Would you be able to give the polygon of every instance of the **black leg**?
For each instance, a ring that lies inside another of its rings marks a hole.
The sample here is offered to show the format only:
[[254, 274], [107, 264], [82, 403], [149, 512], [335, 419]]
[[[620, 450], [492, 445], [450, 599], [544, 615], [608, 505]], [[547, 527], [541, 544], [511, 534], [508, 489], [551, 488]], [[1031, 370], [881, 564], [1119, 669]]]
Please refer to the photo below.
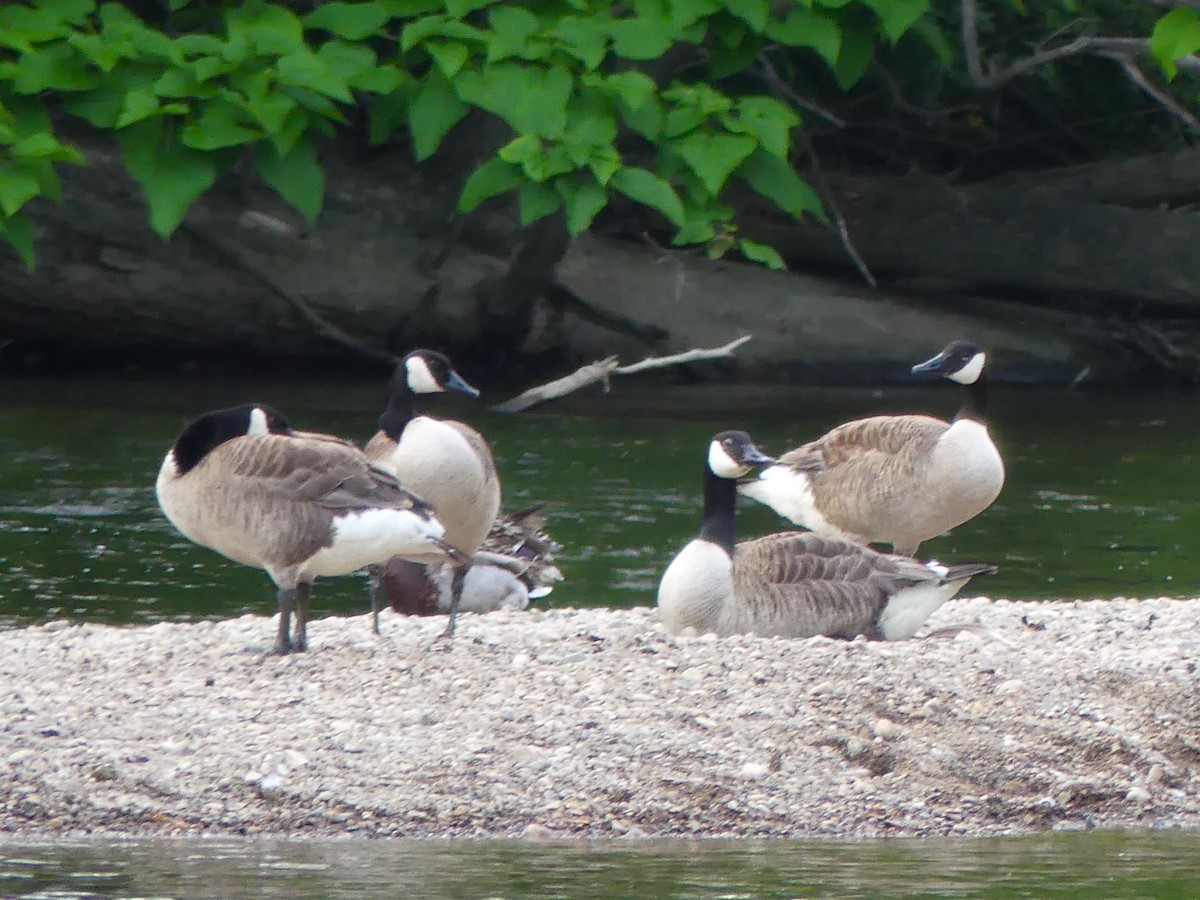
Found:
[[306, 632], [310, 609], [310, 602], [312, 583], [300, 582], [296, 589], [295, 617], [296, 621], [293, 642], [293, 650], [298, 652], [307, 650], [307, 637]]
[[448, 625], [442, 636], [448, 638], [453, 636], [455, 629], [457, 612], [461, 601], [465, 577], [469, 567], [468, 565], [455, 567], [452, 579], [452, 599]]
[[292, 614], [296, 599], [296, 588], [279, 588], [278, 595], [279, 625], [276, 642], [273, 652], [279, 655], [284, 655], [292, 651], [290, 636], [290, 626]]

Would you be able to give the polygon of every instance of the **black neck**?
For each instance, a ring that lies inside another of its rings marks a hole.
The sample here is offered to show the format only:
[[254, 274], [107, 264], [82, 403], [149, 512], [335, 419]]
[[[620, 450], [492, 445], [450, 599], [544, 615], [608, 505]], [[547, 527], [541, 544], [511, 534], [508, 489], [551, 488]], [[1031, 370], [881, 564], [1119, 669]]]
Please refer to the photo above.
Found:
[[414, 395], [408, 385], [405, 370], [401, 366], [391, 381], [391, 395], [387, 404], [378, 421], [380, 429], [392, 439], [398, 441], [405, 428], [414, 416]]
[[959, 409], [954, 420], [969, 419], [984, 423], [987, 406], [988, 393], [987, 376], [981, 372], [979, 376], [973, 383], [963, 385]]
[[720, 478], [705, 464], [703, 524], [700, 533], [700, 538], [716, 544], [732, 556], [736, 540], [735, 518], [736, 500], [736, 483], [734, 479]]

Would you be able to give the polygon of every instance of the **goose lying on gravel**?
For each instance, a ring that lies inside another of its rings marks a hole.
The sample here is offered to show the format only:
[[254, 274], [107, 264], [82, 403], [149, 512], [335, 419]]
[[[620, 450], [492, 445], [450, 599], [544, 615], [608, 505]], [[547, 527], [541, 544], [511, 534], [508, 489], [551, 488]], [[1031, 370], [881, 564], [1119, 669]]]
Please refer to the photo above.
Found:
[[976, 575], [995, 573], [994, 565], [968, 564], [946, 568], [934, 562], [923, 564], [906, 557], [879, 553], [862, 545], [805, 532], [781, 532], [735, 545], [736, 479], [744, 477], [753, 466], [771, 462], [744, 432], [732, 431], [715, 435], [710, 445], [704, 472], [704, 508], [701, 533], [674, 558], [661, 579], [657, 601], [666, 630], [677, 635], [686, 629], [723, 636], [746, 633], [798, 638], [820, 635], [896, 640], [910, 638], [928, 617]]

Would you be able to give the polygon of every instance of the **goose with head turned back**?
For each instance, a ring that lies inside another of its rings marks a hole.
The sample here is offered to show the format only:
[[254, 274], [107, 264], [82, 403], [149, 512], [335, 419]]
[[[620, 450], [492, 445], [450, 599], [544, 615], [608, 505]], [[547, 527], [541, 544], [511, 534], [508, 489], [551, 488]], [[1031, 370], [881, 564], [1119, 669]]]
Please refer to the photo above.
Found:
[[[365, 452], [374, 462], [391, 470], [406, 487], [431, 504], [446, 529], [445, 540], [461, 552], [466, 562], [455, 567], [452, 582], [452, 600], [446, 636], [453, 634], [469, 560], [482, 544], [498, 514], [501, 501], [500, 483], [490, 448], [479, 432], [463, 423], [414, 413], [414, 396], [453, 389], [477, 397], [480, 393], [460, 377], [443, 354], [424, 349], [413, 351], [400, 361], [390, 381], [390, 399], [379, 420], [380, 430], [366, 445]], [[377, 577], [372, 587], [372, 607], [378, 632], [379, 586]]]
[[[277, 585], [280, 617], [275, 653], [305, 650], [311, 583], [319, 576], [346, 574], [395, 556], [430, 562], [446, 559], [455, 552], [443, 539], [444, 530], [429, 505], [404, 489], [391, 473], [373, 465], [358, 448], [331, 436], [293, 431], [282, 414], [264, 405], [246, 405], [207, 413], [185, 427], [162, 462], [156, 485], [157, 500], [168, 519], [184, 536], [239, 563], [264, 569]], [[293, 610], [296, 618], [294, 636], [289, 628]]]
[[972, 343], [956, 340], [931, 360], [913, 367], [913, 373], [938, 373], [962, 385], [962, 402], [953, 423], [922, 415], [891, 415], [870, 417], [843, 424], [817, 439], [781, 456], [777, 463], [739, 486], [740, 492], [772, 508], [782, 516], [823, 536], [841, 538], [859, 543], [886, 542], [899, 554], [914, 556], [920, 544], [975, 517], [996, 499], [1004, 483], [1005, 467], [986, 425], [986, 354]]
[[947, 568], [935, 563], [923, 564], [906, 557], [880, 553], [860, 545], [807, 532], [783, 532], [735, 544], [736, 481], [756, 465], [772, 461], [759, 452], [747, 434], [735, 431], [716, 434], [710, 445], [704, 473], [704, 512], [701, 533], [674, 558], [661, 579], [657, 600], [665, 628], [675, 635], [687, 629], [724, 636], [739, 634], [801, 638], [824, 635], [849, 639], [861, 634], [873, 639], [899, 640], [911, 637], [933, 612], [975, 575], [995, 572], [991, 565], [971, 564]]

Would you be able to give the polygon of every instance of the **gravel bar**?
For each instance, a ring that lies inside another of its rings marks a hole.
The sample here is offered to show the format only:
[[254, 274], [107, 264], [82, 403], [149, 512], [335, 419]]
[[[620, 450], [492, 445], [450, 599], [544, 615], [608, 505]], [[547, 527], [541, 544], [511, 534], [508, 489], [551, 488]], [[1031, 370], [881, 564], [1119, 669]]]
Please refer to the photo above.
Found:
[[437, 639], [446, 619], [384, 616], [382, 637], [371, 634], [368, 616], [314, 621], [308, 654], [266, 656], [274, 624], [260, 615], [215, 622], [122, 627], [57, 622], [0, 633], [0, 832], [25, 836], [97, 834], [130, 836], [346, 834], [417, 837], [903, 836], [1012, 834], [1061, 829], [1200, 826], [1200, 718], [1197, 628], [1200, 600], [1010, 601], [979, 598], [952, 600], [930, 619], [931, 636], [900, 643], [667, 636], [654, 610], [563, 609], [464, 616], [452, 642]]

